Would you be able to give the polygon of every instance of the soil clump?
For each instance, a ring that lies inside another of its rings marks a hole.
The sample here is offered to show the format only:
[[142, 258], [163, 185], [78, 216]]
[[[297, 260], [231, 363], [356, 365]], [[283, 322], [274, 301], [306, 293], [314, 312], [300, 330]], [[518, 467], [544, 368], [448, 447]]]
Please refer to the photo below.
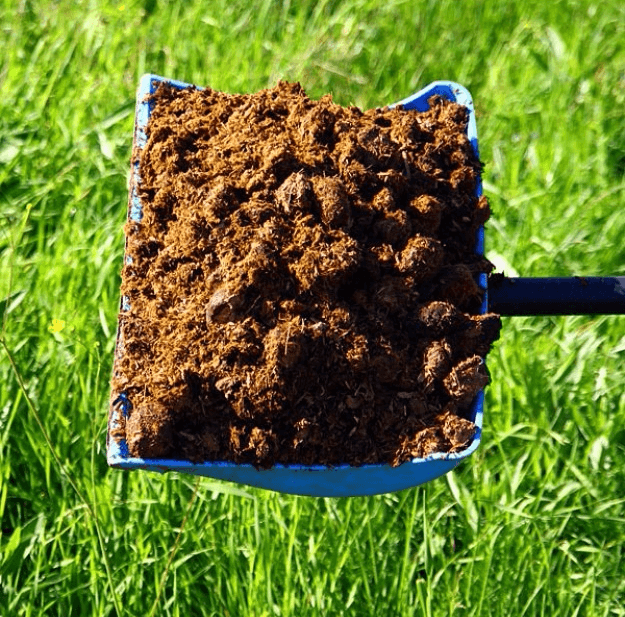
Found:
[[501, 327], [497, 314], [479, 315], [482, 294], [475, 277], [492, 269], [488, 261], [475, 253], [476, 231], [490, 216], [486, 199], [475, 195], [481, 166], [466, 135], [466, 108], [434, 96], [427, 112], [385, 108], [366, 111], [334, 104], [329, 94], [313, 102], [298, 84], [280, 82], [276, 87], [248, 95], [230, 95], [212, 90], [178, 89], [162, 84], [152, 96], [146, 146], [136, 150], [142, 217], [126, 222], [126, 259], [122, 274], [122, 297], [111, 401], [124, 392], [130, 405], [122, 427], [131, 456], [245, 463], [265, 468], [277, 463], [324, 464], [401, 463], [415, 457], [464, 449], [473, 439], [475, 425], [467, 418], [473, 397], [489, 382], [484, 360]]

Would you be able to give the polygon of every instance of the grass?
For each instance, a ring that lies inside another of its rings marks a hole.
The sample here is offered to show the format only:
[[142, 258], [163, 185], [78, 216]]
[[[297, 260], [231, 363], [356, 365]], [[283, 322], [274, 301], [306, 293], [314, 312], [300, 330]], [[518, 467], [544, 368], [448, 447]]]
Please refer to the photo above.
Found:
[[[625, 76], [625, 12], [620, 2], [421, 2], [359, 0], [306, 2], [170, 2], [154, 0], [118, 2], [0, 1], [3, 50], [0, 66], [0, 505], [0, 615], [449, 615], [624, 615], [625, 581], [625, 396], [622, 391], [625, 327], [622, 317], [509, 318], [488, 362], [493, 381], [488, 391], [482, 447], [457, 470], [420, 488], [370, 498], [322, 499], [292, 497], [205, 479], [108, 470], [104, 452], [109, 381], [116, 323], [135, 91], [141, 73], [152, 72], [232, 92], [251, 92], [282, 79], [299, 80], [312, 97], [331, 92], [338, 103], [370, 107], [401, 99], [434, 79], [454, 79], [470, 88], [476, 103], [485, 188], [494, 214], [487, 231], [487, 254], [502, 270], [528, 276], [625, 274]], [[61, 332], [49, 331], [54, 318], [66, 322]]]

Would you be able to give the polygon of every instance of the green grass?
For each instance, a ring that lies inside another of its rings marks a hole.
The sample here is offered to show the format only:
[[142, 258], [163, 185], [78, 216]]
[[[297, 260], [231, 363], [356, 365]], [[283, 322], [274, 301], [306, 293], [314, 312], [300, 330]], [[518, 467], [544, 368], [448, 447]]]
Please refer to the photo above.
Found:
[[[116, 324], [135, 92], [141, 73], [152, 72], [231, 92], [251, 92], [282, 79], [299, 80], [313, 98], [330, 91], [338, 103], [371, 107], [401, 99], [435, 79], [453, 79], [469, 87], [476, 103], [484, 183], [494, 214], [487, 231], [487, 254], [500, 268], [526, 276], [625, 274], [625, 10], [619, 2], [484, 2], [372, 0], [166, 2], [162, 0], [103, 2], [1, 0], [0, 118], [0, 615], [452, 615], [625, 615], [625, 396], [624, 392], [625, 322], [621, 317], [508, 318], [488, 363], [494, 381], [487, 391], [483, 441], [477, 452], [452, 474], [412, 490], [370, 498], [336, 499], [297, 498], [215, 481], [107, 469], [104, 454], [109, 381]], [[48, 331], [53, 318], [66, 321], [61, 333]]]

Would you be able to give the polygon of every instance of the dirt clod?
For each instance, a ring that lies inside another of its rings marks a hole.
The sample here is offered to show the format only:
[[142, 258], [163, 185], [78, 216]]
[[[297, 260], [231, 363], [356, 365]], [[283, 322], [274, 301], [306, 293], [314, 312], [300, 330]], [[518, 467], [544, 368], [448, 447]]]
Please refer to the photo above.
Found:
[[130, 404], [124, 432], [131, 456], [248, 463], [267, 468], [276, 463], [327, 464], [399, 463], [436, 452], [461, 450], [471, 442], [476, 426], [466, 418], [472, 399], [489, 380], [483, 360], [501, 327], [498, 315], [478, 315], [483, 295], [475, 280], [492, 266], [475, 252], [476, 231], [489, 217], [488, 203], [475, 195], [480, 166], [466, 135], [467, 113], [461, 106], [433, 96], [428, 113], [389, 108], [364, 111], [339, 106], [328, 96], [313, 102], [298, 84], [283, 83], [252, 95], [229, 95], [212, 90], [178, 89], [162, 84], [152, 98], [146, 146], [135, 151], [140, 180], [136, 188], [142, 204], [141, 220], [129, 219], [125, 229], [127, 242], [121, 292], [129, 307], [121, 309], [112, 387], [114, 401], [123, 392]]

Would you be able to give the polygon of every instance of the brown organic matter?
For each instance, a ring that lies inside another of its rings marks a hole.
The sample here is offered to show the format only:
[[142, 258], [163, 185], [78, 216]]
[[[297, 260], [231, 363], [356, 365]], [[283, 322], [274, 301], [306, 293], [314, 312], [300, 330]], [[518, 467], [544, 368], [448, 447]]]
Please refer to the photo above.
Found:
[[112, 381], [113, 400], [124, 392], [131, 406], [123, 428], [131, 456], [248, 463], [265, 468], [277, 463], [326, 464], [398, 463], [435, 452], [460, 451], [471, 442], [476, 427], [468, 418], [472, 399], [489, 381], [483, 359], [499, 334], [500, 320], [495, 314], [478, 315], [483, 295], [475, 280], [492, 266], [475, 252], [476, 232], [489, 216], [487, 201], [475, 196], [480, 166], [466, 135], [466, 108], [434, 96], [427, 112], [385, 108], [366, 111], [334, 104], [329, 95], [313, 102], [298, 84], [283, 83], [252, 95], [229, 95], [209, 89], [178, 89], [162, 84], [152, 98], [146, 146], [135, 150], [143, 217], [126, 223], [126, 255], [121, 292], [126, 301], [119, 315], [119, 334]]

